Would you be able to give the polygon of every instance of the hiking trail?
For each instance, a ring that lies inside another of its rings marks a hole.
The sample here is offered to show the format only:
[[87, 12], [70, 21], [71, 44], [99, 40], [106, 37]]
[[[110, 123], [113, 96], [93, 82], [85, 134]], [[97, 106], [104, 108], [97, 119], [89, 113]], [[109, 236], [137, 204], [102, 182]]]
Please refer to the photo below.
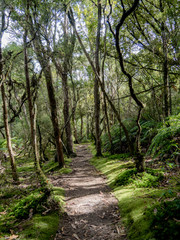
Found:
[[117, 199], [113, 195], [110, 188], [106, 185], [106, 178], [101, 175], [89, 162], [92, 157], [87, 145], [77, 145], [76, 150], [77, 157], [73, 158], [70, 166], [72, 170], [72, 172], [68, 174], [64, 174], [59, 177], [55, 176], [51, 178], [51, 181], [54, 186], [58, 186], [64, 188], [65, 192], [65, 203], [66, 201], [65, 211], [59, 225], [59, 228], [55, 237], [54, 240], [126, 240], [126, 236], [124, 228], [121, 226]]

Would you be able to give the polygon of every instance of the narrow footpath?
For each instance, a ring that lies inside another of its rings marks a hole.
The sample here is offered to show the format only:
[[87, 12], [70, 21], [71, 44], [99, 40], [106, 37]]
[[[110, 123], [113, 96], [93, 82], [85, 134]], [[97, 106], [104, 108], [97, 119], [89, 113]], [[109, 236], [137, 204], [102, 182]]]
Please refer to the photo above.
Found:
[[77, 157], [73, 158], [71, 165], [72, 173], [63, 175], [53, 180], [53, 185], [63, 187], [65, 190], [65, 201], [66, 203], [65, 212], [59, 226], [59, 229], [54, 239], [55, 240], [125, 240], [126, 238], [125, 232], [123, 228], [120, 224], [120, 218], [118, 208], [118, 202], [111, 192], [110, 188], [107, 186], [105, 178], [100, 175], [93, 166], [90, 165], [89, 161], [92, 157], [87, 145], [78, 145], [76, 149]]

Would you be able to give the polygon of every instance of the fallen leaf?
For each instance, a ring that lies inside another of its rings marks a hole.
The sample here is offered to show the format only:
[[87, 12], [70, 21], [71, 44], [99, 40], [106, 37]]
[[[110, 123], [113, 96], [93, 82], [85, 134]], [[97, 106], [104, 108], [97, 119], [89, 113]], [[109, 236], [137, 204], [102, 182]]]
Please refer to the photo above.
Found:
[[19, 236], [14, 234], [12, 235], [7, 239], [9, 240], [13, 240], [18, 238]]
[[71, 224], [72, 228], [76, 229], [76, 226], [73, 224]]
[[80, 239], [77, 234], [73, 234], [73, 238], [74, 236], [77, 240], [81, 240]]
[[120, 231], [118, 225], [117, 227], [117, 223], [115, 226], [118, 234], [120, 235]]

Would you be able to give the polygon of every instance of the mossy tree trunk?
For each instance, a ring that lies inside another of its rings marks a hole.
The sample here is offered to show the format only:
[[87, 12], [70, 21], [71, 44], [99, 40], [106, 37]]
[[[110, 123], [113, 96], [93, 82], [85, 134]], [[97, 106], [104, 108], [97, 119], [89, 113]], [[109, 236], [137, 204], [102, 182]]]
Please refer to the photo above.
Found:
[[56, 144], [57, 158], [59, 164], [59, 168], [64, 166], [64, 158], [61, 137], [58, 120], [57, 107], [53, 82], [52, 74], [51, 70], [50, 63], [49, 55], [47, 55], [47, 52], [44, 47], [41, 40], [41, 36], [39, 32], [40, 31], [38, 25], [37, 27], [36, 19], [32, 18], [37, 15], [36, 14], [35, 12], [32, 16], [30, 14], [29, 23], [30, 28], [29, 26], [30, 33], [32, 37], [34, 40], [33, 42], [35, 51], [39, 62], [42, 68], [45, 77], [49, 100], [50, 105], [51, 117], [52, 124], [53, 126], [54, 136]]
[[[34, 106], [33, 105], [32, 101], [31, 86], [29, 73], [28, 64], [27, 42], [27, 29], [25, 29], [24, 38], [23, 36], [24, 44], [24, 67], [26, 82], [26, 89], [28, 101], [28, 106], [30, 123], [31, 135], [31, 142], [34, 154], [34, 162], [36, 173], [39, 179], [42, 186], [46, 186], [47, 184], [47, 180], [41, 168], [40, 163], [40, 158], [37, 143], [36, 124], [36, 110]], [[27, 1], [27, 10], [29, 7], [29, 1]], [[28, 18], [28, 15], [25, 17]]]

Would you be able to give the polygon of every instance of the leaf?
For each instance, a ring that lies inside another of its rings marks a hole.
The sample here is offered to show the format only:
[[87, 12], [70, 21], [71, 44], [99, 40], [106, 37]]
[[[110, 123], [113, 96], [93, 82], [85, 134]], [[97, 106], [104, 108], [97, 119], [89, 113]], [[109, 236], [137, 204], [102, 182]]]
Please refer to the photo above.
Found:
[[14, 234], [12, 235], [7, 239], [10, 240], [16, 239], [20, 236]]

